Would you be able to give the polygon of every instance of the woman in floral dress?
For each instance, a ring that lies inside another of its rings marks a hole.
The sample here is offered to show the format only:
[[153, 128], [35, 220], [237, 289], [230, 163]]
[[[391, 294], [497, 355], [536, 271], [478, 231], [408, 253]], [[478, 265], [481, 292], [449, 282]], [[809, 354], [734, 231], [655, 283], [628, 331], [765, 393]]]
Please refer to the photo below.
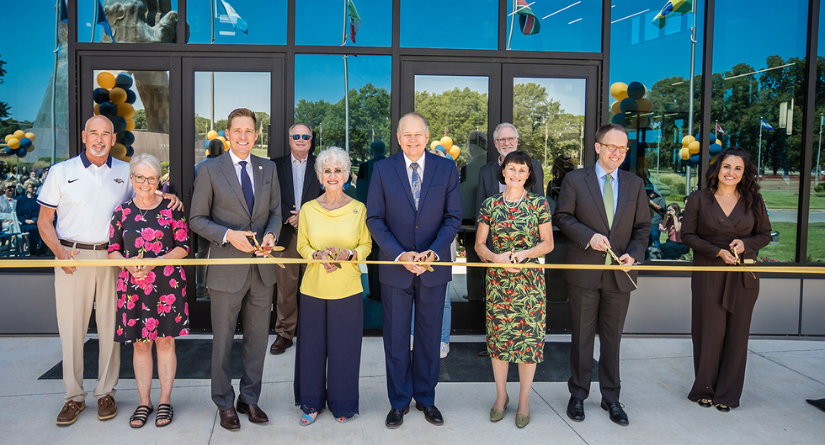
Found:
[[158, 369], [161, 391], [155, 425], [163, 427], [172, 421], [171, 391], [176, 371], [175, 337], [189, 334], [188, 308], [184, 269], [180, 266], [155, 266], [148, 259], [183, 259], [189, 252], [188, 226], [182, 212], [169, 209], [161, 196], [156, 194], [162, 172], [159, 160], [150, 154], [137, 154], [130, 162], [130, 177], [136, 196], [119, 206], [113, 214], [109, 234], [109, 259], [145, 258], [147, 265], [123, 267], [119, 274], [117, 284], [118, 299], [116, 341], [134, 344], [134, 371], [140, 400], [139, 405], [130, 419], [130, 425], [134, 428], [142, 427], [153, 410], [150, 395], [153, 372], [152, 343], [157, 345]]
[[[509, 362], [518, 363], [520, 386], [516, 424], [520, 429], [529, 423], [529, 397], [537, 363], [543, 361], [546, 310], [544, 273], [542, 269], [489, 268], [486, 281], [487, 348], [491, 358], [497, 393], [497, 397], [490, 414], [491, 421], [496, 422], [502, 419], [509, 402], [506, 385]], [[506, 185], [505, 192], [486, 198], [479, 212], [475, 249], [481, 259], [494, 263], [537, 263], [539, 258], [553, 250], [551, 216], [547, 199], [527, 192], [534, 182], [531, 157], [522, 151], [515, 151], [506, 156], [497, 175], [500, 182]], [[485, 245], [488, 235], [492, 237], [495, 253]]]

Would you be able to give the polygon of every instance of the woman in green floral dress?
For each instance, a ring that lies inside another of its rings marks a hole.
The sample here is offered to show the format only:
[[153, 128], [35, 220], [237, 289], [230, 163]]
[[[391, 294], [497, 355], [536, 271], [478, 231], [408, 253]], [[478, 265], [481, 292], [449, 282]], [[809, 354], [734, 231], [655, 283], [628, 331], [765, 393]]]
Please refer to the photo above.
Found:
[[[486, 281], [486, 306], [487, 348], [491, 358], [497, 393], [497, 397], [490, 414], [491, 421], [495, 422], [501, 420], [509, 402], [506, 385], [509, 362], [518, 363], [520, 386], [516, 424], [521, 428], [529, 423], [529, 396], [537, 364], [543, 360], [546, 310], [544, 273], [542, 269], [524, 268], [489, 268]], [[533, 184], [532, 159], [524, 151], [515, 151], [506, 156], [497, 175], [500, 182], [507, 186], [504, 192], [486, 199], [480, 208], [475, 248], [480, 258], [490, 263], [537, 263], [539, 258], [553, 250], [551, 218], [548, 202], [544, 197], [527, 192]], [[487, 236], [492, 236], [494, 251], [487, 248]]]

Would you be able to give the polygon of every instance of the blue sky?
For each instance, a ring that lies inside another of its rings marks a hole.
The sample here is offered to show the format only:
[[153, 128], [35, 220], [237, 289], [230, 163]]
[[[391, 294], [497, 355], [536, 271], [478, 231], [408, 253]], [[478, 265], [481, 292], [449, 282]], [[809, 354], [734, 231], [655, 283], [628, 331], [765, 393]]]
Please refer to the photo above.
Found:
[[[804, 56], [805, 46], [807, 1], [803, 0], [785, 0], [779, 9], [773, 0], [751, 0], [745, 8], [739, 0], [717, 0], [714, 72], [723, 72], [739, 62], [748, 63], [756, 69], [764, 68], [766, 56], [777, 54], [784, 58]], [[664, 0], [614, 0], [612, 10], [613, 20], [624, 19], [613, 24], [610, 80], [628, 82], [638, 80], [650, 86], [659, 79], [670, 76], [688, 77], [690, 48], [689, 31], [692, 16], [688, 14], [673, 20], [661, 31], [649, 24], [650, 20], [664, 4]], [[31, 0], [27, 2], [2, 2], [5, 17], [27, 17], [26, 26], [40, 31], [25, 33], [25, 38], [5, 38], [0, 43], [0, 53], [6, 64], [5, 84], [0, 86], [0, 99], [12, 105], [12, 119], [34, 120], [52, 72], [54, 41], [53, 26], [55, 2], [48, 0]], [[450, 14], [443, 15], [444, 2], [440, 0], [403, 0], [402, 42], [415, 46], [435, 45], [473, 48], [497, 41], [495, 30], [497, 8], [495, 0], [454, 0], [449, 7]], [[343, 68], [340, 56], [298, 56], [296, 60], [296, 98], [336, 101], [343, 96]], [[285, 0], [262, 3], [251, 0], [228, 0], [249, 24], [249, 36], [223, 36], [239, 43], [278, 42], [284, 34]], [[343, 4], [341, 0], [319, 0], [311, 3], [315, 8], [298, 7], [298, 23], [312, 23], [296, 30], [296, 38], [309, 43], [326, 42], [333, 46], [339, 45], [343, 23]], [[357, 36], [357, 46], [385, 46], [390, 34], [391, 14], [387, 0], [354, 0], [363, 21]], [[390, 89], [390, 58], [386, 56], [350, 57], [350, 88], [357, 88], [368, 82]], [[593, 0], [584, 1], [542, 21], [542, 31], [536, 36], [514, 36], [527, 39], [557, 35], [575, 40], [584, 34], [559, 33], [572, 20], [579, 7], [582, 11], [593, 10]], [[576, 0], [536, 0], [531, 7], [540, 18], [573, 4]], [[193, 37], [202, 36], [205, 25], [201, 19], [195, 31], [195, 19], [205, 14], [199, 12], [189, 19]], [[701, 69], [701, 9], [700, 7], [697, 60], [697, 74]], [[81, 0], [80, 9], [89, 17], [93, 0]], [[820, 54], [825, 54], [825, 29], [819, 37]], [[552, 25], [552, 19], [571, 19], [561, 27]], [[190, 8], [200, 7], [203, 1], [189, 0]], [[598, 36], [598, 27], [591, 26], [589, 37]], [[89, 30], [81, 16], [81, 35]], [[250, 81], [248, 87], [258, 85]]]

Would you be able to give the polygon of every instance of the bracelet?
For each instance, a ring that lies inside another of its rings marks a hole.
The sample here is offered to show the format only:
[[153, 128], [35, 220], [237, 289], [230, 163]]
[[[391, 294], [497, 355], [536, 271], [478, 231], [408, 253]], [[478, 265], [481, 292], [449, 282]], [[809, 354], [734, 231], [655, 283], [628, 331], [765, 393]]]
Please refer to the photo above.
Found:
[[355, 254], [356, 253], [352, 250], [348, 250], [349, 254], [347, 261], [348, 261], [352, 260]]

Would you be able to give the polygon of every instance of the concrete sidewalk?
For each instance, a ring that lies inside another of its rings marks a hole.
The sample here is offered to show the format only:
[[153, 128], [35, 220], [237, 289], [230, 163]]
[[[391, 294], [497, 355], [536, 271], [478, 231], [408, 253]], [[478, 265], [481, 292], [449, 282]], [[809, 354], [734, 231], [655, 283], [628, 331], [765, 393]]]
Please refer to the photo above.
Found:
[[[0, 337], [0, 443], [7, 444], [200, 444], [408, 444], [485, 444], [489, 443], [618, 444], [691, 444], [754, 443], [813, 444], [825, 442], [825, 413], [804, 402], [806, 398], [825, 398], [825, 341], [751, 339], [743, 405], [727, 414], [703, 408], [685, 399], [693, 378], [691, 344], [688, 338], [624, 337], [622, 353], [623, 401], [630, 420], [630, 427], [615, 426], [599, 406], [598, 384], [594, 383], [589, 400], [585, 401], [586, 418], [583, 423], [570, 422], [565, 413], [568, 394], [565, 382], [534, 383], [531, 399], [531, 424], [520, 430], [514, 424], [516, 401], [512, 402], [502, 422], [490, 423], [489, 410], [496, 394], [492, 383], [443, 383], [438, 386], [436, 403], [446, 418], [444, 427], [430, 426], [413, 407], [401, 428], [391, 431], [383, 426], [388, 409], [383, 349], [381, 338], [364, 338], [361, 368], [361, 413], [346, 424], [338, 424], [326, 410], [311, 427], [299, 427], [300, 410], [293, 405], [293, 377], [294, 347], [282, 356], [267, 356], [261, 405], [272, 420], [266, 426], [254, 425], [241, 415], [242, 430], [232, 433], [219, 427], [216, 407], [211, 403], [209, 380], [177, 380], [172, 396], [175, 412], [174, 422], [169, 427], [155, 428], [153, 414], [144, 429], [130, 429], [128, 419], [138, 402], [134, 380], [120, 380], [116, 397], [120, 414], [114, 419], [102, 423], [96, 419], [96, 402], [90, 394], [86, 408], [73, 426], [57, 427], [54, 420], [61, 407], [64, 390], [61, 380], [37, 380], [38, 376], [61, 360], [61, 348], [57, 337]], [[454, 342], [483, 340], [476, 336], [453, 336]], [[518, 383], [508, 386], [511, 399], [518, 395]], [[85, 389], [91, 392], [96, 382], [87, 379]], [[158, 390], [156, 380], [152, 400], [157, 405]], [[550, 340], [569, 341], [569, 337], [553, 336]]]

